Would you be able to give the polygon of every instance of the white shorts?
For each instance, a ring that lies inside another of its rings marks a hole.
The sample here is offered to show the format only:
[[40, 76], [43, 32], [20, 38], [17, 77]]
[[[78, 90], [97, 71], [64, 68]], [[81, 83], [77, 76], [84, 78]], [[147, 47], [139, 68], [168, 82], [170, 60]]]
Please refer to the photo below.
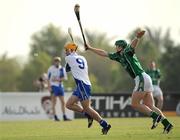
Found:
[[161, 88], [157, 85], [153, 85], [154, 90], [153, 91], [153, 96], [155, 97], [159, 96], [163, 96], [163, 94]]
[[135, 80], [135, 87], [133, 91], [134, 92], [145, 92], [143, 91], [148, 92], [153, 92], [153, 88], [152, 81], [149, 75], [144, 72], [140, 75], [136, 76], [134, 80]]

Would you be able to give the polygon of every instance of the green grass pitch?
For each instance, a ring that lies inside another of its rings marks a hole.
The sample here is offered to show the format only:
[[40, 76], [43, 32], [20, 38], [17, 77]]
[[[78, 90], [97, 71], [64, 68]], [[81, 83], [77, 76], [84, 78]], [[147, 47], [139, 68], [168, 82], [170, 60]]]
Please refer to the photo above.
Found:
[[107, 119], [109, 123], [111, 123], [112, 127], [108, 134], [109, 135], [101, 135], [101, 128], [97, 122], [94, 122], [92, 128], [87, 128], [87, 119], [77, 119], [69, 122], [65, 122], [61, 121], [60, 122], [48, 121], [14, 121], [0, 122], [0, 140], [180, 140], [180, 117], [169, 117], [169, 120], [171, 120], [175, 126], [172, 132], [168, 134], [162, 134], [163, 128], [161, 124], [155, 129], [151, 131], [150, 127], [152, 123], [150, 118], [117, 118]]

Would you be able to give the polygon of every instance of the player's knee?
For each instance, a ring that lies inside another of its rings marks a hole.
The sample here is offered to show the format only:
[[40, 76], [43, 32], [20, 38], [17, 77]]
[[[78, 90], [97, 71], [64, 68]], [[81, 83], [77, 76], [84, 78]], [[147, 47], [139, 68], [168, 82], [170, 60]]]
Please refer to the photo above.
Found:
[[89, 112], [90, 108], [89, 106], [85, 106], [87, 107], [83, 107], [83, 108], [85, 112]]
[[131, 107], [135, 109], [139, 108], [138, 107], [138, 104], [136, 103], [131, 103]]

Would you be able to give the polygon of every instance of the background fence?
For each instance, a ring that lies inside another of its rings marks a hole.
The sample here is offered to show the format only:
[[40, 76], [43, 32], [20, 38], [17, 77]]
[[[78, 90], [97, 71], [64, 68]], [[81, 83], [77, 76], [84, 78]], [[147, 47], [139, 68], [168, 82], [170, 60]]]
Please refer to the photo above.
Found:
[[[39, 120], [52, 118], [52, 114], [50, 98], [49, 93], [29, 92], [31, 93], [0, 93], [0, 120]], [[131, 94], [125, 93], [121, 93], [119, 94], [93, 94], [92, 99], [92, 104], [93, 108], [99, 112], [103, 117], [140, 117], [145, 116], [131, 108]], [[168, 93], [164, 93], [164, 101], [163, 112], [167, 115], [180, 115], [180, 94], [178, 93], [170, 93], [166, 92]], [[67, 109], [67, 116], [72, 119], [76, 118], [80, 118], [84, 116], [78, 113], [75, 113]], [[56, 107], [57, 113], [57, 114], [60, 118], [61, 120], [62, 118], [61, 106], [58, 100]], [[65, 94], [65, 101], [72, 94], [68, 92], [68, 93]]]

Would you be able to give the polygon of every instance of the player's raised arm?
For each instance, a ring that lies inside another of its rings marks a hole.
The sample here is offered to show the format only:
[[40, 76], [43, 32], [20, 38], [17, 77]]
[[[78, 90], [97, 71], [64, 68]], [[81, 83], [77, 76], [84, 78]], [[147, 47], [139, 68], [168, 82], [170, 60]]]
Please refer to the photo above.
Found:
[[104, 57], [108, 57], [108, 52], [107, 52], [104, 50], [96, 48], [91, 47], [91, 46], [86, 44], [85, 47], [86, 49], [91, 51], [99, 55]]
[[136, 47], [139, 41], [139, 38], [140, 40], [145, 33], [145, 32], [146, 31], [142, 30], [138, 32], [137, 32], [135, 37], [132, 41], [131, 43], [131, 47], [134, 48]]

